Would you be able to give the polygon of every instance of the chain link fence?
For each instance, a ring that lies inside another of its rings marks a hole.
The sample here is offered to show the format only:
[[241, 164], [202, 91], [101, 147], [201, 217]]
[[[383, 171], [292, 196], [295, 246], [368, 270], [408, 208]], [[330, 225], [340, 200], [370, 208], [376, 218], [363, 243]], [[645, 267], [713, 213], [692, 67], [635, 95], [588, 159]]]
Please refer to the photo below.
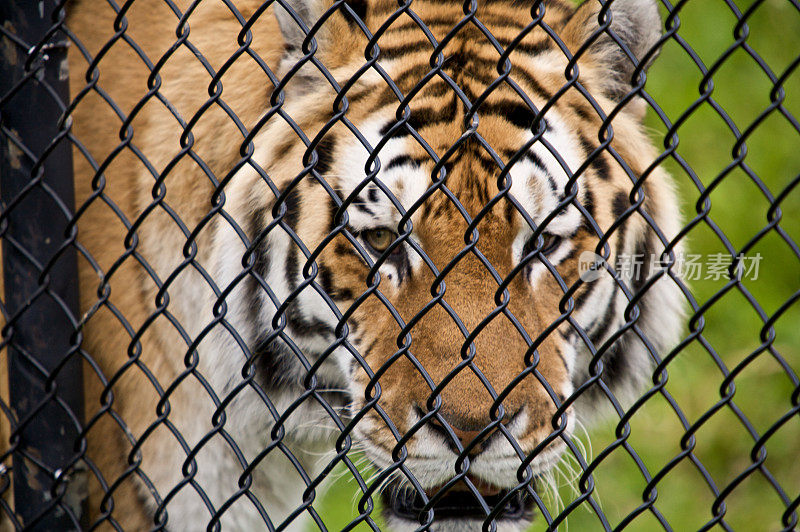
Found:
[[794, 0], [477, 1], [167, 0], [1, 1], [0, 230], [3, 264], [0, 363], [0, 530], [146, 529], [601, 530], [795, 530], [798, 524], [800, 413], [800, 248], [800, 172], [800, 4]]

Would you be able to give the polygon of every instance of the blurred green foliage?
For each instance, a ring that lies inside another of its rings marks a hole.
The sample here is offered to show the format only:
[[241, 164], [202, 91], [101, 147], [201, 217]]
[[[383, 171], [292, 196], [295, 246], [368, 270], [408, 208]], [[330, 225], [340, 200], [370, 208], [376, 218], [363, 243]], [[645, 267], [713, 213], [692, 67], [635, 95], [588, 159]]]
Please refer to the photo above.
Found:
[[[726, 284], [725, 279], [692, 281], [692, 294], [704, 320], [702, 338], [730, 372], [757, 354], [734, 378], [733, 406], [722, 404], [710, 419], [698, 421], [724, 397], [723, 374], [708, 349], [694, 340], [671, 361], [666, 389], [685, 416], [685, 423], [695, 425], [693, 454], [681, 459], [686, 428], [663, 395], [656, 395], [632, 417], [629, 443], [651, 478], [658, 476], [655, 508], [674, 530], [697, 530], [711, 520], [715, 495], [693, 461], [701, 463], [718, 490], [730, 490], [725, 497], [725, 522], [736, 530], [780, 530], [784, 503], [759, 469], [731, 488], [725, 488], [753, 465], [751, 454], [756, 440], [739, 418], [741, 415], [759, 436], [792, 410], [793, 384], [771, 353], [779, 353], [797, 373], [800, 369], [800, 302], [786, 309], [774, 324], [774, 339], [762, 345], [764, 322], [800, 290], [800, 260], [776, 230], [769, 230], [747, 253], [761, 255], [757, 279], [744, 278], [743, 286], [760, 308], [756, 309], [737, 287], [705, 306]], [[663, 163], [675, 179], [687, 223], [702, 211], [700, 187], [709, 187], [710, 212], [708, 218], [717, 229], [702, 219], [687, 235], [689, 252], [707, 256], [727, 252], [720, 235], [739, 251], [767, 225], [770, 202], [800, 176], [800, 133], [777, 109], [762, 117], [771, 104], [772, 81], [746, 49], [733, 48], [738, 20], [730, 0], [687, 0], [679, 12], [679, 35], [713, 75], [712, 101], [728, 115], [725, 119], [708, 99], [686, 118], [685, 113], [702, 94], [703, 72], [677, 40], [669, 39], [648, 75], [647, 90], [677, 129], [679, 162], [674, 156]], [[747, 44], [778, 79], [793, 68], [783, 82], [783, 110], [800, 120], [800, 10], [787, 0], [736, 0], [740, 14], [758, 4], [747, 20]], [[619, 446], [596, 465], [594, 498], [613, 528], [643, 503], [647, 482], [631, 454]], [[767, 439], [765, 465], [792, 500], [800, 496], [800, 416], [794, 414]], [[330, 529], [342, 529], [358, 512], [354, 511], [356, 485], [347, 473], [316, 507]], [[796, 242], [800, 242], [800, 188], [789, 192], [780, 204], [780, 228]], [[603, 530], [599, 516], [585, 504], [570, 512], [563, 529]], [[615, 441], [616, 421], [609, 420], [592, 428], [585, 446], [596, 454]], [[576, 501], [575, 483], [563, 481], [558, 502], [551, 494], [547, 499], [551, 516]], [[645, 509], [626, 525], [628, 530], [662, 529], [652, 510]], [[745, 164], [731, 168], [737, 135], [726, 122], [731, 122], [739, 132], [747, 132]], [[667, 127], [651, 109], [647, 121], [657, 145], [662, 146]], [[761, 191], [747, 172], [759, 178], [769, 191]], [[532, 530], [545, 530], [543, 519]]]

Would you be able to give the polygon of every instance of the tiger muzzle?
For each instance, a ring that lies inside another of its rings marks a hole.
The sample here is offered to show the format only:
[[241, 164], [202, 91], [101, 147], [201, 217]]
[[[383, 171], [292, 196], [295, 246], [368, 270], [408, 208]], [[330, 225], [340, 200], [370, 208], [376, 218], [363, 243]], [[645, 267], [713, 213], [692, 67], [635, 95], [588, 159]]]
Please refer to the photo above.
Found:
[[534, 514], [534, 500], [524, 487], [513, 490], [504, 489], [473, 478], [467, 475], [468, 484], [464, 480], [427, 489], [421, 492], [398, 481], [391, 484], [383, 493], [384, 505], [395, 517], [423, 525], [427, 522], [454, 521], [465, 526], [468, 522], [474, 524], [493, 520], [511, 522], [531, 521]]

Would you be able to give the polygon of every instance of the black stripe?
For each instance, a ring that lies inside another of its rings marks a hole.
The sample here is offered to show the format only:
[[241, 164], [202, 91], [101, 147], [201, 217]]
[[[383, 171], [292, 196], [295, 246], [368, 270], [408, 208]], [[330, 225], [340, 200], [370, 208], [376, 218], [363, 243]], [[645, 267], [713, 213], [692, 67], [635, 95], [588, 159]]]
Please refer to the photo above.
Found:
[[[452, 28], [459, 22], [460, 17], [451, 15], [443, 15], [445, 16], [427, 18], [422, 20], [422, 24], [429, 29], [432, 29], [437, 26], [445, 26], [444, 30]], [[414, 20], [409, 20], [405, 22], [394, 22], [385, 33], [385, 35], [391, 35], [404, 32], [410, 30], [417, 30], [422, 31], [420, 25]]]
[[592, 114], [594, 111], [590, 107], [579, 104], [574, 103], [568, 103], [568, 105], [579, 117], [585, 121], [590, 121], [593, 117], [596, 118], [597, 116]]
[[256, 243], [254, 249], [254, 262], [253, 271], [265, 279], [268, 274], [271, 259], [268, 239], [268, 235], [261, 235], [263, 225], [267, 215], [267, 207], [261, 206], [254, 211], [250, 219], [250, 224], [249, 233]]
[[[419, 166], [418, 162], [413, 159], [407, 155], [401, 155], [393, 158], [389, 161], [385, 168], [387, 171], [391, 169], [406, 165], [415, 167]], [[373, 188], [370, 190], [370, 194], [375, 190], [375, 199], [372, 201], [377, 201], [377, 188]], [[372, 199], [371, 195], [370, 198]]]
[[[392, 127], [393, 127], [398, 123], [395, 121], [390, 121], [385, 124], [381, 128], [379, 132], [380, 136], [383, 137], [387, 136]], [[397, 136], [399, 132], [395, 132], [394, 136]]]
[[[428, 64], [425, 63], [414, 66], [403, 71], [394, 78], [395, 84], [399, 87], [412, 87], [420, 80], [431, 72], [431, 68]], [[395, 101], [397, 101], [396, 97], [392, 91], [386, 87], [391, 93], [391, 98]]]
[[[576, 308], [580, 308], [589, 300], [596, 290], [598, 290], [602, 285], [605, 280], [607, 273], [603, 267], [601, 273], [601, 277], [597, 280], [593, 282], [585, 284], [586, 288], [583, 292], [576, 295], [575, 300], [575, 304]], [[591, 323], [588, 328], [591, 328]]]
[[552, 94], [544, 88], [538, 80], [536, 80], [532, 74], [526, 70], [514, 64], [511, 73], [511, 77], [522, 80], [526, 83], [535, 94], [546, 101], [551, 99]]
[[358, 253], [353, 247], [348, 244], [347, 245], [341, 241], [337, 240], [334, 246], [334, 252], [339, 255], [354, 255], [360, 257]]
[[[565, 372], [565, 374], [569, 375], [569, 367], [567, 363], [566, 359], [560, 347], [556, 347], [555, 351], [561, 362]], [[562, 394], [559, 393], [558, 396], [561, 403], [563, 403], [565, 399]]]
[[299, 250], [298, 245], [293, 241], [288, 242], [288, 250], [285, 265], [285, 274], [287, 286], [292, 292], [298, 287], [297, 278], [299, 265], [298, 267], [299, 257], [298, 259]]
[[295, 187], [284, 199], [284, 203], [286, 210], [282, 221], [292, 229], [296, 229], [299, 216], [299, 193]]
[[295, 145], [296, 139], [289, 138], [279, 144], [278, 145], [275, 150], [275, 161], [279, 160], [285, 157], [293, 146]]
[[[590, 188], [585, 189], [584, 197], [582, 201], [582, 205], [595, 222], [596, 224], [596, 205], [595, 200], [594, 193]], [[589, 222], [585, 217], [584, 219], [586, 226], [587, 230], [590, 230]]]
[[[355, 15], [363, 21], [366, 21], [367, 7], [367, 2], [364, 0], [346, 0], [346, 4], [354, 11]], [[344, 17], [347, 22], [351, 27], [360, 31], [358, 23], [343, 5], [341, 9]]]
[[379, 191], [378, 187], [374, 185], [370, 185], [368, 188], [367, 193], [369, 200], [373, 203], [377, 203], [379, 200]]
[[553, 176], [548, 171], [542, 160], [538, 156], [538, 155], [531, 151], [527, 151], [524, 158], [530, 162], [534, 167], [545, 175], [547, 179], [549, 187], [553, 194], [560, 198], [562, 191], [558, 186]]
[[[299, 311], [299, 301], [295, 298], [286, 308], [287, 321], [293, 333], [299, 336], [310, 336], [333, 335], [333, 328], [315, 317], [308, 319]], [[292, 240], [288, 245], [288, 251], [285, 264], [286, 283], [291, 292], [295, 291], [298, 286], [297, 278], [299, 274], [300, 252], [299, 246]], [[292, 229], [296, 230], [299, 213], [299, 192], [295, 189], [286, 198], [287, 211], [284, 220]]]
[[[433, 112], [433, 110], [431, 109], [424, 108], [412, 113], [407, 122], [403, 126], [399, 128], [392, 134], [392, 138], [398, 138], [411, 135], [408, 125], [418, 132], [424, 125], [420, 118], [418, 113]], [[397, 124], [397, 122], [389, 122], [383, 126], [380, 132], [381, 137], [389, 135], [389, 130]]]
[[[496, 80], [497, 60], [484, 58], [474, 55], [454, 54], [447, 57], [443, 68], [453, 77], [462, 77], [467, 73], [470, 82], [487, 86]], [[395, 84], [403, 90], [407, 89], [413, 86], [431, 72], [432, 68], [426, 62], [407, 69], [398, 74], [394, 79]], [[544, 100], [549, 100], [552, 95], [530, 72], [516, 65], [512, 65], [511, 77], [527, 84], [532, 92]], [[425, 43], [421, 42], [412, 44], [405, 44], [400, 47], [381, 49], [381, 55], [402, 54], [407, 46], [409, 51]], [[381, 96], [378, 106], [390, 104], [397, 101], [396, 95], [387, 87]], [[578, 105], [574, 111], [586, 119], [590, 118], [586, 111]], [[467, 86], [461, 86], [462, 90], [467, 91]], [[437, 91], [441, 92], [443, 90], [437, 87]], [[433, 78], [430, 83], [435, 83]]]
[[515, 205], [510, 201], [506, 199], [504, 209], [504, 218], [508, 224], [512, 224], [514, 219], [514, 215], [517, 210]]
[[521, 129], [530, 130], [533, 123], [537, 115], [532, 109], [522, 103], [508, 100], [504, 100], [499, 102], [482, 104], [478, 109], [478, 116], [498, 115]]
[[[466, 74], [470, 83], [480, 83], [486, 86], [494, 82], [497, 76], [496, 71], [497, 63], [496, 59], [487, 59], [474, 55], [454, 54], [447, 57], [442, 68], [452, 77], [463, 78]], [[395, 83], [400, 87], [410, 88], [430, 73], [433, 69], [426, 63], [420, 63], [402, 72], [394, 78]]]
[[285, 389], [287, 385], [292, 383], [293, 354], [287, 345], [281, 339], [269, 333], [262, 334], [251, 349], [256, 375], [261, 386], [268, 389]]
[[343, 288], [335, 286], [333, 279], [333, 275], [330, 268], [323, 264], [319, 263], [319, 281], [326, 293], [336, 300], [350, 300], [354, 299], [353, 292], [348, 288]]
[[[454, 94], [453, 88], [447, 83], [440, 78], [435, 78], [426, 84], [421, 94], [427, 97], [441, 97], [450, 94]], [[463, 91], [466, 87], [461, 87]]]
[[[595, 154], [590, 163], [591, 167], [601, 179], [609, 179], [611, 176], [611, 171], [605, 156], [605, 150]], [[582, 134], [578, 134], [579, 141], [585, 152], [585, 159], [587, 159], [596, 149], [590, 141]]]
[[[282, 387], [285, 376], [290, 374], [291, 363], [290, 352], [280, 339], [276, 337], [269, 338], [272, 331], [270, 329], [256, 334], [256, 338], [250, 348], [258, 381], [261, 386], [268, 387]], [[261, 234], [266, 217], [266, 207], [260, 207], [254, 211], [249, 221], [249, 233], [254, 239], [254, 255], [253, 274], [259, 276], [262, 280], [266, 280], [271, 266], [271, 252], [268, 236]], [[260, 297], [262, 288], [251, 274], [246, 281], [246, 292], [249, 303], [247, 307], [250, 322], [257, 331], [264, 327], [263, 308]]]
[[338, 207], [332, 196], [328, 195], [327, 198], [327, 204], [329, 216], [328, 233], [332, 233], [336, 227], [342, 222], [336, 219], [336, 215]]
[[356, 209], [369, 215], [374, 216], [375, 214], [370, 208], [362, 197], [357, 196], [352, 204]]
[[[513, 49], [516, 52], [523, 52], [530, 55], [538, 55], [542, 53], [553, 49], [553, 42], [548, 38], [542, 40], [533, 42], [529, 40], [524, 40], [516, 45]], [[506, 49], [510, 45], [511, 41], [506, 41], [498, 39]]]
[[[627, 373], [631, 371], [625, 360], [630, 350], [635, 348], [631, 344], [639, 342], [634, 333], [628, 332], [615, 342], [604, 356], [605, 370], [604, 381], [612, 386], [619, 380], [624, 379]], [[638, 273], [631, 281], [631, 290], [634, 295], [641, 290], [647, 280], [646, 275], [649, 271], [651, 263], [651, 256], [654, 248], [647, 245], [650, 238], [645, 237], [638, 240], [634, 252], [636, 257], [641, 256], [643, 260]], [[650, 311], [645, 302], [647, 298], [641, 298], [637, 304], [640, 312], [638, 322], [642, 321], [644, 315]], [[652, 232], [649, 236], [653, 236]]]
[[[577, 253], [577, 249], [573, 246], [560, 261], [563, 265], [564, 264], [572, 262], [575, 257]], [[574, 233], [577, 234], [577, 231]]]
[[529, 150], [524, 153], [524, 159], [528, 160], [536, 169], [546, 173], [547, 171], [546, 166], [536, 153]]
[[500, 166], [490, 157], [480, 152], [476, 152], [472, 154], [473, 156], [473, 160], [477, 161], [484, 171], [491, 175], [493, 175], [501, 170]]
[[613, 204], [612, 211], [615, 219], [620, 219], [626, 211], [631, 207], [631, 203], [626, 193], [618, 192], [615, 196], [613, 200]]
[[[447, 105], [439, 109], [435, 109], [430, 107], [424, 107], [412, 110], [409, 119], [403, 127], [395, 131], [392, 135], [393, 139], [411, 135], [408, 125], [418, 132], [423, 128], [454, 121], [456, 117], [456, 99], [454, 96]], [[381, 128], [380, 135], [385, 136], [389, 134], [389, 130], [398, 122], [389, 122]]]
[[[554, 49], [553, 42], [550, 38], [546, 38], [535, 41], [531, 39], [529, 35], [520, 42], [513, 46], [512, 50], [515, 52], [521, 52], [530, 55], [538, 55], [544, 52]], [[508, 38], [495, 36], [497, 40], [501, 45], [507, 51], [515, 37], [510, 39]], [[514, 32], [518, 34], [520, 32]]]
[[430, 107], [426, 107], [417, 109], [413, 109], [408, 124], [418, 131], [424, 127], [428, 127], [444, 123], [452, 123], [456, 118], [457, 105], [455, 94], [445, 106], [438, 109]]
[[410, 276], [410, 264], [405, 247], [401, 247], [397, 253], [393, 253], [388, 261], [395, 265], [398, 275], [398, 284], [402, 283], [406, 278]]
[[315, 150], [318, 156], [318, 160], [315, 167], [316, 173], [323, 177], [330, 172], [333, 166], [334, 154], [336, 146], [336, 141], [332, 134], [329, 133], [320, 140]]
[[379, 47], [380, 49], [379, 60], [388, 59], [392, 59], [414, 53], [428, 52], [428, 54], [432, 53], [434, 49], [430, 42], [426, 39], [416, 41], [408, 42], [395, 46]]
[[299, 307], [300, 303], [295, 299], [286, 309], [287, 324], [290, 326], [292, 336], [305, 337], [305, 338], [316, 337], [326, 337], [329, 339], [334, 336], [334, 328], [316, 317], [306, 318], [301, 312]]
[[603, 179], [610, 179], [611, 175], [611, 171], [603, 151], [596, 155], [592, 160], [590, 164], [595, 171], [598, 176]]
[[[647, 275], [651, 268], [651, 264], [654, 257], [656, 246], [650, 241], [655, 239], [655, 233], [649, 231], [647, 236], [641, 238], [637, 243], [635, 250], [635, 254], [642, 257], [641, 269], [638, 276], [631, 281], [631, 289], [634, 294], [643, 288], [647, 279]], [[641, 307], [643, 304], [643, 300], [637, 304]]]
[[[262, 320], [262, 307], [260, 295], [262, 289], [253, 275], [258, 275], [262, 280], [266, 279], [270, 264], [269, 244], [266, 235], [260, 235], [262, 226], [266, 217], [266, 207], [261, 206], [253, 212], [249, 219], [248, 235], [253, 239], [253, 254], [254, 260], [252, 273], [245, 280], [245, 292], [248, 303], [246, 307], [250, 323], [257, 329], [261, 328]], [[255, 353], [255, 346], [251, 346], [251, 354]]]
[[[332, 336], [334, 332], [332, 327], [315, 317], [307, 318], [302, 314], [299, 308], [300, 304], [297, 296], [286, 308], [286, 316], [288, 325], [291, 327], [291, 331], [294, 335], [307, 337], [314, 336]], [[299, 287], [297, 279], [299, 273], [300, 253], [300, 247], [292, 241], [289, 244], [289, 248], [286, 260], [286, 278], [287, 286], [292, 293]], [[306, 286], [305, 290], [312, 290], [314, 289]], [[297, 216], [295, 208], [294, 215]]]
[[[610, 323], [616, 315], [616, 300], [621, 289], [615, 283], [612, 293], [611, 300], [600, 322], [589, 326], [591, 330], [589, 336], [595, 344], [600, 341], [607, 331]], [[624, 223], [618, 229], [619, 233], [614, 253], [614, 257], [618, 258], [625, 252], [628, 233], [633, 230], [628, 223]], [[627, 204], [626, 208], [630, 206], [626, 196], [622, 194], [624, 199]], [[619, 195], [616, 195], [614, 202], [620, 201]], [[637, 244], [636, 253], [639, 253], [639, 245], [641, 242]], [[635, 283], [630, 287], [635, 290]], [[640, 277], [642, 272], [638, 272]]]

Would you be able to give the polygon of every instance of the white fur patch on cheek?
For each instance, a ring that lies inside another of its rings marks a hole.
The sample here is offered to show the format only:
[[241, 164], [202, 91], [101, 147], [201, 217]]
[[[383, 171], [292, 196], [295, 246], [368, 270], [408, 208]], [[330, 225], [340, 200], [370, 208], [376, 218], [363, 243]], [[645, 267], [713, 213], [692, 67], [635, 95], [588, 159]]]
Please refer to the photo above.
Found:
[[[405, 138], [392, 138], [378, 152], [381, 168], [374, 182], [363, 184], [367, 176], [365, 169], [370, 154], [365, 146], [356, 138], [351, 138], [342, 145], [332, 178], [335, 178], [336, 188], [342, 198], [349, 196], [357, 188], [362, 187], [354, 201], [347, 207], [348, 223], [354, 232], [383, 227], [396, 231], [400, 230], [398, 225], [408, 209], [412, 208], [423, 196], [428, 188], [430, 180], [427, 170], [409, 157], [409, 140]], [[387, 120], [374, 119], [358, 126], [362, 134], [373, 146], [380, 142], [382, 129]], [[382, 281], [398, 290], [402, 275], [397, 266], [387, 261], [379, 269]], [[407, 242], [403, 245], [412, 271], [420, 266], [423, 261]], [[419, 213], [412, 216], [412, 225], [419, 220]], [[419, 239], [409, 236], [415, 243], [419, 247]]]
[[[567, 368], [568, 374], [571, 376], [574, 372], [577, 353], [575, 346], [566, 341], [562, 343], [562, 352]], [[562, 386], [562, 392], [565, 396], [569, 396], [573, 392], [574, 388], [571, 380], [568, 379]]]
[[431, 183], [430, 176], [426, 169], [416, 167], [412, 170], [406, 167], [395, 170], [384, 178], [395, 191], [404, 209], [409, 210], [416, 204], [427, 190]]
[[353, 380], [355, 370], [358, 363], [356, 360], [354, 355], [348, 348], [340, 346], [335, 349], [331, 355], [342, 374], [346, 376], [347, 381], [352, 382]]
[[[410, 150], [410, 141], [406, 138], [391, 138], [381, 149], [377, 156], [382, 166], [375, 179], [394, 195], [394, 197], [404, 210], [410, 209], [423, 195], [430, 184], [430, 176], [427, 169], [419, 165], [408, 157]], [[343, 145], [332, 176], [337, 184], [337, 189], [342, 197], [346, 197], [362, 184], [367, 177], [365, 168], [370, 155], [366, 147], [357, 139], [352, 137]], [[358, 195], [375, 214], [370, 214], [353, 206], [348, 207], [347, 211], [352, 227], [374, 227], [380, 223], [397, 223], [404, 213], [400, 211], [389, 196], [374, 183], [368, 183]], [[381, 130], [385, 124], [385, 120], [375, 119], [360, 125], [359, 130], [373, 147], [381, 141]]]
[[[582, 161], [580, 148], [554, 109], [547, 112], [548, 129], [543, 138], [532, 145], [527, 155], [514, 164], [509, 173], [512, 180], [511, 193], [524, 211], [518, 213], [522, 225], [512, 244], [512, 257], [516, 264], [524, 259], [526, 244], [535, 232], [528, 219], [537, 227], [547, 221], [544, 231], [565, 238], [546, 257], [553, 266], [565, 259], [573, 248], [573, 244], [568, 240], [579, 228], [582, 222], [582, 215], [575, 205], [559, 206], [566, 194], [566, 188], [573, 171], [577, 169]], [[541, 259], [535, 258], [529, 262], [529, 283], [535, 284], [548, 274], [548, 269]], [[584, 202], [585, 193], [578, 184], [577, 201]], [[532, 133], [526, 133], [520, 140], [521, 145], [533, 138]]]
[[[383, 226], [394, 228], [401, 215], [389, 196], [374, 182], [364, 183], [368, 176], [366, 167], [370, 154], [366, 147], [357, 139], [352, 137], [342, 146], [333, 174], [340, 197], [345, 198], [358, 188], [362, 187], [356, 199], [346, 210], [350, 225], [356, 230]], [[389, 162], [405, 154], [406, 143], [404, 139], [396, 138], [388, 141], [380, 151], [377, 158], [381, 163], [382, 167], [375, 179], [396, 196], [396, 189], [391, 185], [397, 182], [397, 172], [385, 169]], [[381, 139], [380, 131], [384, 121], [373, 120], [360, 126], [359, 130], [371, 145], [377, 145]]]
[[[582, 152], [574, 136], [570, 134], [568, 126], [553, 108], [546, 113], [548, 128], [541, 141], [537, 141], [529, 150], [541, 164], [542, 169], [531, 164], [533, 171], [528, 175], [537, 181], [538, 189], [547, 192], [542, 196], [533, 198], [539, 204], [534, 207], [536, 214], [533, 221], [540, 222], [558, 208], [559, 201], [565, 196], [567, 185], [574, 171], [578, 169], [583, 162]], [[568, 205], [559, 215], [547, 223], [548, 232], [565, 235], [570, 234], [580, 225], [582, 216], [579, 210], [573, 205]], [[585, 195], [579, 185], [577, 199], [583, 203]], [[528, 134], [525, 140], [530, 140], [534, 135]]]
[[379, 269], [380, 277], [381, 275], [380, 289], [385, 291], [388, 283], [393, 290], [399, 290], [400, 286], [400, 280], [399, 273], [395, 265], [387, 262], [384, 262]]
[[[529, 276], [529, 281], [532, 285], [536, 285], [545, 276], [551, 276], [553, 275], [545, 265], [540, 261], [535, 259], [531, 263], [531, 270]], [[564, 242], [556, 251], [547, 256], [547, 260], [554, 266], [560, 263], [572, 251], [573, 247], [572, 242]]]
[[518, 264], [522, 260], [523, 256], [523, 250], [526, 243], [528, 239], [532, 233], [526, 231], [520, 230], [512, 243], [512, 260], [514, 264]]
[[[536, 169], [532, 163], [525, 158], [516, 162], [511, 168], [509, 172], [511, 179], [511, 187], [510, 192], [524, 210], [526, 215], [535, 221], [540, 208], [540, 204], [545, 193], [541, 183], [536, 175]], [[521, 216], [524, 213], [517, 213]]]
[[[409, 245], [409, 250], [408, 257], [410, 268], [412, 272], [417, 271], [423, 266], [423, 260], [419, 253], [415, 249], [411, 249]], [[413, 233], [407, 237], [415, 243], [417, 248], [422, 249], [422, 245], [418, 238], [415, 237]]]

